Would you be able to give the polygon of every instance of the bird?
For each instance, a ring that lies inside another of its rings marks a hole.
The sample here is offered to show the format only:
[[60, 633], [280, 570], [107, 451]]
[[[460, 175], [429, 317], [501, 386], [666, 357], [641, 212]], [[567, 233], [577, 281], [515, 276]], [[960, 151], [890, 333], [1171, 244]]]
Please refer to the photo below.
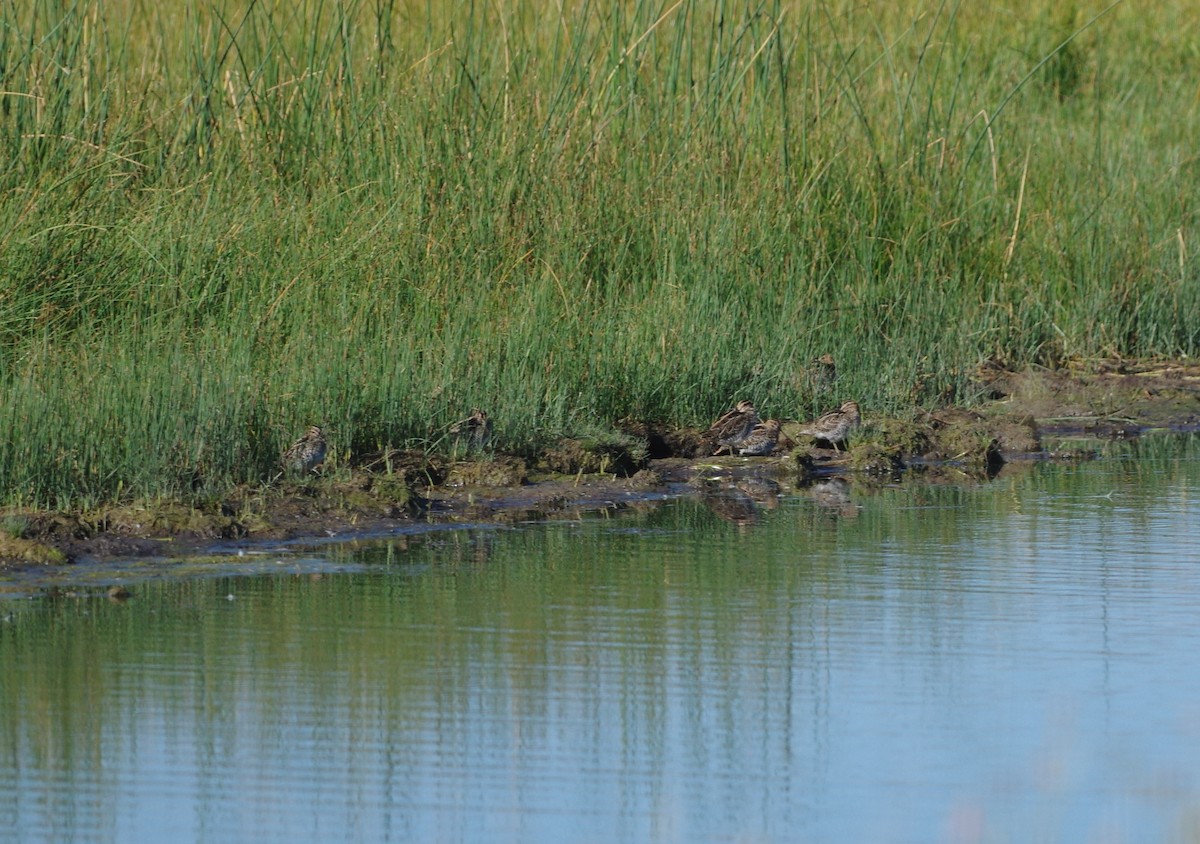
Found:
[[839, 443], [844, 443], [850, 432], [858, 428], [861, 420], [859, 405], [853, 399], [843, 403], [838, 410], [830, 412], [808, 423], [799, 429], [798, 433], [828, 442], [837, 450]]
[[827, 353], [811, 360], [804, 371], [804, 377], [807, 387], [820, 393], [825, 390], [832, 389], [835, 381], [838, 381], [838, 364], [834, 363], [833, 355]]
[[326, 455], [327, 446], [322, 429], [318, 426], [313, 425], [308, 428], [305, 435], [295, 441], [282, 455], [282, 463], [285, 470], [296, 474], [309, 474], [322, 464]]
[[718, 454], [726, 448], [730, 449], [731, 454], [751, 432], [759, 422], [756, 410], [752, 402], [741, 399], [734, 408], [727, 411], [714, 421], [706, 433], [706, 439], [716, 442], [718, 446], [714, 454]]
[[771, 454], [776, 448], [780, 433], [781, 423], [774, 419], [769, 419], [764, 422], [758, 423], [743, 440], [738, 449], [740, 456], [762, 456]]
[[473, 408], [470, 416], [451, 425], [449, 432], [459, 442], [463, 442], [469, 447], [482, 448], [489, 442], [492, 432], [492, 424], [486, 412], [478, 408]]
[[812, 367], [815, 387], [819, 390], [828, 390], [838, 379], [838, 365], [834, 361], [832, 354], [824, 354], [812, 362]]

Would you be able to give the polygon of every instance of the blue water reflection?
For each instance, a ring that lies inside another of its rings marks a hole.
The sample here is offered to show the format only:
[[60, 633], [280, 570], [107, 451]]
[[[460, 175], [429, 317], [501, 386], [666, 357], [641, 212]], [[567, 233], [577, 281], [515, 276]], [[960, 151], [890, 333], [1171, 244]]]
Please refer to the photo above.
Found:
[[0, 627], [0, 838], [23, 841], [796, 841], [1195, 840], [1200, 837], [1200, 510], [1200, 449], [1176, 439], [1130, 455], [1077, 465], [1014, 467], [989, 484], [841, 485], [771, 490], [711, 490], [707, 497], [624, 514], [514, 530], [479, 529], [323, 549], [322, 569], [285, 565], [283, 574], [142, 582], [123, 606], [97, 597], [7, 601]]

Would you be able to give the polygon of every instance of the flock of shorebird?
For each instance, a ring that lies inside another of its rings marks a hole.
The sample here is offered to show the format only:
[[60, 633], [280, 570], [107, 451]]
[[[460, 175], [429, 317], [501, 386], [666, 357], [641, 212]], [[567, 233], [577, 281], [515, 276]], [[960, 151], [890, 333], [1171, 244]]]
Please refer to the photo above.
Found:
[[[760, 420], [753, 402], [743, 400], [720, 416], [702, 436], [701, 440], [715, 457], [728, 449], [729, 455], [756, 456], [770, 455], [779, 447], [783, 423], [775, 419]], [[795, 433], [828, 443], [831, 448], [838, 449], [861, 423], [859, 404], [851, 400], [843, 403], [839, 408], [801, 426]], [[282, 464], [286, 473], [307, 474], [318, 468], [326, 458], [327, 446], [321, 426], [310, 426], [304, 436], [296, 440], [282, 455]], [[491, 439], [492, 423], [485, 411], [474, 408], [470, 416], [450, 426], [449, 433], [458, 442], [476, 449], [485, 446]]]
[[[727, 449], [731, 455], [735, 453], [745, 456], [762, 456], [772, 454], [778, 447], [783, 424], [775, 419], [759, 420], [755, 406], [749, 401], [739, 401], [735, 407], [727, 411], [712, 424], [704, 436], [705, 441], [716, 445], [714, 456]], [[795, 433], [829, 443], [836, 450], [861, 423], [860, 407], [854, 400], [843, 402], [839, 408], [801, 426]]]

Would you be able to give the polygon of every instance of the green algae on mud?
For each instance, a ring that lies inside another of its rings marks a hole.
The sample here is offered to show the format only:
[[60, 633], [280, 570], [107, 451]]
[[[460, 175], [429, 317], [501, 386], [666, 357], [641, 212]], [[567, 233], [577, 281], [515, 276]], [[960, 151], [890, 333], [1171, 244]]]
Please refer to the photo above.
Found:
[[965, 481], [992, 477], [1003, 461], [1034, 457], [1086, 457], [1083, 452], [1049, 453], [1043, 448], [1042, 435], [1083, 434], [1115, 438], [1133, 436], [1147, 430], [1196, 431], [1200, 425], [1200, 365], [1183, 362], [1102, 361], [1061, 370], [1032, 369], [1017, 373], [990, 367], [980, 372], [977, 384], [991, 399], [973, 408], [914, 409], [905, 416], [879, 417], [865, 411], [863, 425], [845, 452], [811, 447], [804, 440], [776, 458], [712, 457], [697, 452], [701, 431], [631, 421], [610, 435], [565, 439], [532, 460], [516, 455], [474, 453], [459, 459], [397, 449], [371, 453], [325, 475], [258, 486], [242, 485], [221, 498], [194, 505], [174, 500], [127, 502], [75, 513], [6, 509], [0, 513], [8, 530], [0, 536], [0, 565], [11, 567], [58, 565], [75, 558], [148, 556], [201, 550], [219, 543], [355, 535], [407, 522], [530, 519], [663, 494], [703, 494], [713, 482], [781, 478], [803, 483], [808, 476], [854, 472], [887, 478], [915, 468]]
[[47, 543], [22, 537], [16, 537], [0, 534], [0, 567], [6, 562], [31, 565], [61, 565], [68, 562], [68, 557], [62, 550]]

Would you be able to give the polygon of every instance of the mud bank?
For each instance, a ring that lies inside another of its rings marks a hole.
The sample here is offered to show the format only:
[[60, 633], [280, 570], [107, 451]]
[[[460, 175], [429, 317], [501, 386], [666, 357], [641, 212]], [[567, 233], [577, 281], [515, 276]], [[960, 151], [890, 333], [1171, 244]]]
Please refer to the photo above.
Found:
[[68, 513], [6, 509], [0, 512], [0, 569], [67, 565], [76, 560], [187, 555], [229, 543], [354, 536], [386, 532], [408, 523], [527, 521], [641, 501], [684, 495], [712, 495], [773, 483], [803, 487], [827, 476], [855, 472], [886, 479], [913, 471], [939, 474], [951, 480], [979, 480], [993, 476], [1005, 462], [1051, 458], [1086, 459], [1087, 449], [1050, 451], [1043, 444], [1048, 437], [1130, 438], [1151, 431], [1200, 431], [1200, 363], [1107, 360], [1056, 370], [1007, 371], [998, 365], [981, 368], [974, 382], [978, 392], [969, 407], [953, 406], [886, 417], [864, 410], [863, 426], [845, 452], [819, 448], [796, 432], [798, 421], [783, 425], [790, 441], [774, 457], [711, 457], [701, 452], [700, 431], [630, 421], [605, 441], [564, 440], [534, 458], [487, 454], [459, 460], [413, 451], [393, 451], [365, 456], [318, 478], [236, 489], [221, 498], [194, 505], [177, 502], [129, 502], [86, 512]]

